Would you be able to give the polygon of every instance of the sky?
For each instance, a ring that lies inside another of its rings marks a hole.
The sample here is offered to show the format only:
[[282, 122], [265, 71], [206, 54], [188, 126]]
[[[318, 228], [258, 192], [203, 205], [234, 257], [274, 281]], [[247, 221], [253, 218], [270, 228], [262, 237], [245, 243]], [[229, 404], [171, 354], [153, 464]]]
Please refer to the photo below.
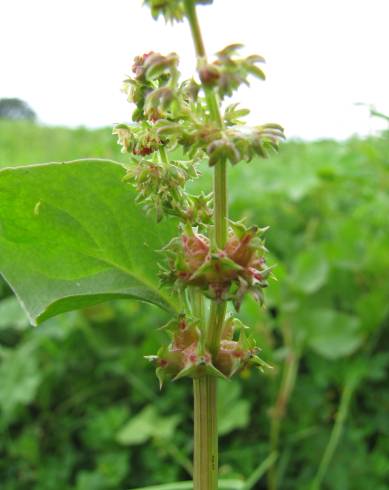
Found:
[[[253, 79], [250, 89], [244, 88], [231, 99], [251, 109], [249, 124], [276, 122], [284, 125], [287, 137], [308, 139], [329, 138], [343, 139], [355, 134], [366, 135], [386, 126], [385, 122], [370, 118], [367, 107], [355, 104], [364, 102], [389, 115], [389, 29], [389, 0], [214, 0], [213, 5], [198, 8], [208, 56], [231, 43], [240, 42], [245, 45], [244, 54], [259, 53], [266, 58], [265, 72], [268, 78], [264, 83]], [[194, 72], [195, 60], [188, 26], [184, 23], [172, 27], [161, 20], [155, 22], [141, 0], [0, 0], [0, 97], [18, 97], [28, 102], [43, 124], [98, 127], [129, 121], [132, 110], [121, 90], [122, 80], [130, 73], [133, 56], [153, 50], [164, 54], [174, 51], [180, 55], [182, 75], [189, 77]]]

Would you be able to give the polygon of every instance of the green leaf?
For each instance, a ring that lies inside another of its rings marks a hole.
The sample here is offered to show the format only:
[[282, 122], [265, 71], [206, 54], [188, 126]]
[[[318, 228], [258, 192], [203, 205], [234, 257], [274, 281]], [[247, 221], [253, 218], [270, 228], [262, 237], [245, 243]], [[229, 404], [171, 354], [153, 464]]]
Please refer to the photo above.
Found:
[[152, 435], [155, 427], [155, 420], [157, 416], [157, 411], [153, 405], [148, 405], [138, 414], [130, 419], [120, 430], [117, 435], [117, 442], [124, 445], [137, 445], [145, 443]]
[[129, 458], [126, 450], [119, 451], [115, 451], [105, 452], [98, 457], [97, 462], [97, 472], [104, 480], [106, 484], [106, 488], [117, 488], [121, 486], [120, 483], [127, 474], [129, 467]]
[[103, 490], [107, 487], [103, 477], [99, 473], [92, 471], [81, 471], [77, 477], [76, 490], [88, 490], [92, 488], [95, 490]]
[[118, 431], [129, 417], [128, 409], [126, 406], [118, 405], [114, 405], [106, 409], [98, 408], [89, 412], [82, 435], [83, 442], [89, 447], [96, 451], [98, 451], [108, 447], [114, 440]]
[[318, 248], [312, 248], [298, 255], [292, 269], [292, 273], [290, 279], [293, 283], [294, 287], [304, 293], [309, 294], [315, 293], [317, 291], [324, 285], [327, 279], [329, 270], [328, 262], [327, 262], [325, 254]]
[[135, 204], [135, 192], [132, 187], [122, 181], [126, 171], [121, 164], [107, 160], [79, 160], [70, 162], [31, 165], [0, 170], [0, 271], [11, 286], [27, 312], [31, 322], [35, 324], [63, 312], [99, 303], [113, 298], [133, 298], [154, 304], [166, 309], [176, 309], [175, 300], [168, 295], [168, 291], [160, 288], [157, 276], [159, 256], [157, 252], [175, 233], [175, 222], [156, 224], [154, 217], [146, 216], [141, 208]]
[[218, 432], [220, 436], [225, 435], [237, 429], [246, 428], [250, 421], [250, 405], [249, 401], [241, 398], [241, 389], [239, 384], [233, 381], [226, 382], [220, 382], [218, 386]]
[[2, 351], [2, 360], [0, 366], [0, 408], [3, 413], [3, 416], [6, 422], [11, 418], [15, 410], [20, 406], [27, 405], [34, 400], [37, 391], [42, 380], [42, 374], [39, 369], [38, 362], [29, 344], [26, 344], [15, 350], [7, 349]]
[[310, 309], [312, 310], [305, 309], [301, 311], [293, 317], [294, 328], [304, 334], [307, 344], [316, 352], [326, 358], [331, 359], [335, 359], [352, 354], [362, 343], [364, 338], [361, 332], [361, 323], [358, 317], [333, 310], [325, 308]]
[[142, 444], [152, 437], [157, 439], [166, 440], [171, 439], [174, 435], [175, 430], [180, 420], [179, 415], [174, 415], [167, 417], [160, 416], [153, 405], [148, 405], [140, 412], [129, 420], [121, 429], [118, 433], [116, 438], [119, 443], [125, 445], [137, 445]]
[[173, 438], [176, 430], [177, 425], [178, 425], [181, 419], [180, 415], [176, 414], [170, 415], [172, 416], [159, 417], [157, 422], [154, 426], [153, 434], [152, 434], [154, 438], [161, 440], [169, 440]]

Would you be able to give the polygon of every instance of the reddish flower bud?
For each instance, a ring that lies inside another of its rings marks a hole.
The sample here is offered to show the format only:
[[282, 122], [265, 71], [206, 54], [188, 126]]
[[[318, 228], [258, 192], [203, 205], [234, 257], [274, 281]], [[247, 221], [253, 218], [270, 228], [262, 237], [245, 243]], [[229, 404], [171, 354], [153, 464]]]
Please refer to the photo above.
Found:
[[134, 58], [134, 62], [132, 66], [132, 70], [136, 77], [137, 78], [141, 78], [143, 75], [145, 70], [144, 69], [144, 65], [147, 58], [154, 54], [156, 54], [152, 51], [150, 52], [142, 54], [144, 55], [137, 56]]
[[217, 82], [220, 77], [220, 73], [218, 69], [215, 65], [209, 64], [207, 64], [199, 70], [199, 76], [202, 83], [206, 86], [212, 86], [216, 85]]
[[262, 301], [261, 289], [267, 286], [266, 280], [270, 272], [265, 263], [263, 255], [265, 249], [262, 242], [258, 237], [258, 233], [264, 231], [254, 227], [247, 229], [242, 224], [233, 224], [229, 232], [229, 236], [225, 248], [212, 251], [208, 239], [203, 235], [194, 232], [183, 234], [180, 239], [173, 240], [167, 248], [170, 252], [169, 271], [163, 273], [164, 282], [171, 283], [177, 287], [183, 289], [188, 286], [195, 286], [200, 288], [208, 298], [224, 301], [232, 300], [236, 309], [239, 309], [242, 299], [247, 292], [251, 293], [257, 301]]
[[182, 239], [183, 251], [184, 251], [186, 264], [188, 268], [188, 272], [192, 275], [203, 264], [207, 257], [209, 253], [210, 248], [209, 241], [206, 237], [200, 234], [189, 236], [184, 234], [181, 239]]
[[240, 368], [245, 357], [245, 353], [239, 343], [235, 341], [231, 340], [222, 340], [220, 344], [220, 348], [217, 357], [215, 361], [215, 365], [225, 376], [230, 377]]

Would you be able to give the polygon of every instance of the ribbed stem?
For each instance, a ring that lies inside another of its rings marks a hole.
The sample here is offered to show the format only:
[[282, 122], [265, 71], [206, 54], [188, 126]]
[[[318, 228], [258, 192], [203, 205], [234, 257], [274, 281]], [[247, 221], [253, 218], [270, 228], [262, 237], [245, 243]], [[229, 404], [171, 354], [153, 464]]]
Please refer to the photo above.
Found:
[[[205, 376], [194, 381], [194, 490], [218, 490], [218, 446], [216, 408], [216, 378]], [[214, 211], [215, 243], [218, 248], [224, 248], [227, 238], [227, 219], [228, 215], [226, 163], [219, 162], [215, 165], [214, 176]], [[212, 302], [210, 317], [208, 325], [206, 344], [213, 357], [217, 356], [226, 309], [226, 303]], [[194, 0], [184, 0], [187, 18], [189, 22], [196, 53], [199, 69], [207, 62], [205, 49], [198, 20]], [[203, 87], [210, 117], [219, 127], [223, 129], [223, 120], [221, 116], [219, 102], [214, 90], [209, 87]]]
[[205, 376], [193, 380], [194, 400], [194, 461], [193, 486], [194, 490], [214, 490], [218, 488], [218, 450], [217, 427], [216, 402], [216, 378], [211, 376]]
[[228, 212], [227, 205], [228, 207], [227, 198], [227, 181], [226, 162], [218, 162], [215, 167], [214, 178], [214, 199], [215, 231], [215, 235], [216, 243], [219, 248], [224, 248], [227, 238], [227, 220]]
[[209, 318], [206, 343], [209, 350], [213, 357], [216, 358], [219, 349], [222, 331], [226, 309], [226, 302], [221, 303], [213, 302], [211, 306], [210, 316]]

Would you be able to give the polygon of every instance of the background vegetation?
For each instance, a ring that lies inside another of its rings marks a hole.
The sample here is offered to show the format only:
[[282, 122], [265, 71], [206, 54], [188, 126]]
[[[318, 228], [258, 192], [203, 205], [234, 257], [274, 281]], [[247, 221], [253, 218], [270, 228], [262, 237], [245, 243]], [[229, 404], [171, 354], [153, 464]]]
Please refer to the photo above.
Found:
[[[389, 135], [384, 133], [378, 137], [345, 141], [291, 142], [284, 144], [280, 154], [268, 160], [235, 167], [231, 172], [230, 196], [233, 215], [245, 214], [248, 220], [269, 227], [267, 242], [279, 281], [272, 283], [267, 295], [267, 309], [261, 311], [249, 301], [243, 305], [242, 317], [255, 328], [258, 343], [263, 349], [263, 356], [275, 369], [262, 375], [241, 373], [243, 380], [220, 384], [221, 475], [225, 478], [252, 478], [253, 489], [266, 489], [266, 478], [257, 481], [252, 474], [280, 443], [278, 460], [281, 490], [312, 490], [323, 477], [322, 490], [386, 490], [389, 485], [389, 403], [388, 378], [389, 356], [389, 253]], [[191, 468], [191, 383], [183, 381], [168, 385], [161, 395], [152, 369], [142, 357], [155, 352], [164, 335], [156, 329], [164, 323], [163, 314], [152, 307], [124, 301], [114, 302], [52, 319], [36, 329], [31, 327], [9, 289], [1, 282], [0, 327], [0, 487], [5, 490], [114, 490], [189, 479]], [[76, 159], [80, 156], [110, 158], [125, 161], [109, 129], [95, 130], [40, 127], [27, 122], [0, 121], [0, 165]]]

